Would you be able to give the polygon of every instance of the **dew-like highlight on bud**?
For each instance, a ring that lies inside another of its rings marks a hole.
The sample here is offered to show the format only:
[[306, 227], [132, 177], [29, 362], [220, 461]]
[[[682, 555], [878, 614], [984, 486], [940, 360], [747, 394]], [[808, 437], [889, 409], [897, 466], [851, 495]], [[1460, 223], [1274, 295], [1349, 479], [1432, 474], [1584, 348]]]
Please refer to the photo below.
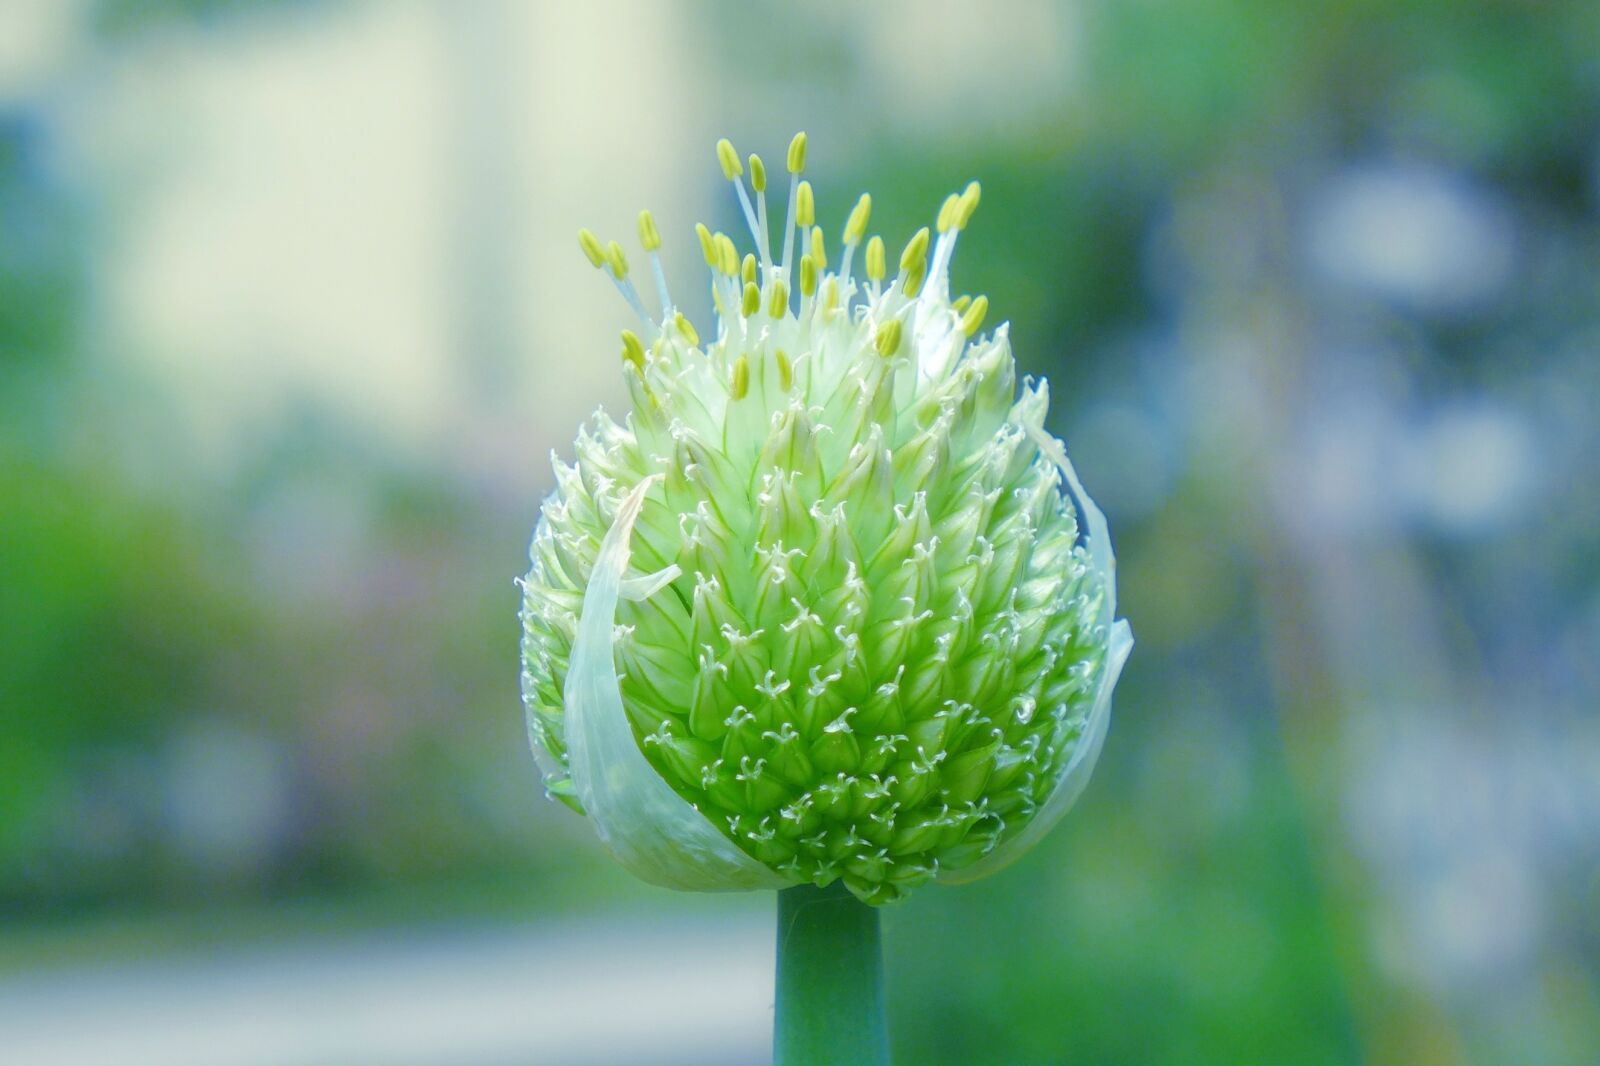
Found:
[[[573, 462], [555, 461], [556, 488], [544, 502], [522, 585], [522, 688], [530, 737], [550, 796], [589, 817], [612, 855], [643, 878], [675, 888], [726, 890], [841, 881], [863, 901], [887, 904], [928, 880], [963, 882], [999, 869], [1031, 846], [1078, 797], [1097, 759], [1109, 719], [1111, 693], [1133, 639], [1116, 615], [1114, 561], [1105, 522], [1045, 422], [1047, 385], [1017, 378], [1005, 323], [983, 334], [990, 298], [950, 296], [951, 256], [982, 195], [976, 181], [950, 193], [904, 247], [891, 277], [884, 239], [868, 232], [873, 201], [865, 193], [836, 219], [843, 253], [831, 268], [802, 133], [784, 156], [789, 183], [781, 236], [769, 232], [766, 164], [719, 141], [715, 155], [751, 232], [746, 257], [731, 237], [697, 224], [716, 321], [699, 329], [673, 304], [657, 253], [664, 239], [649, 211], [639, 214], [639, 239], [657, 285], [658, 308], [643, 304], [620, 245], [580, 231], [582, 253], [612, 279], [643, 325], [624, 334], [620, 366], [632, 407], [622, 422], [598, 411], [578, 433]], [[850, 273], [864, 244], [864, 279]]]

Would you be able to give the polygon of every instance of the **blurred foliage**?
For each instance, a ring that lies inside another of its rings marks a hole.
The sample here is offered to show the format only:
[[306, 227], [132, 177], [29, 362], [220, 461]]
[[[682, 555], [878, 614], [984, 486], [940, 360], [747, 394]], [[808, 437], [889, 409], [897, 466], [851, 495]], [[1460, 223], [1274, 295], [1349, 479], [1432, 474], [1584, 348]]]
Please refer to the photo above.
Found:
[[[1201, 737], [1165, 738], [1125, 714], [1118, 740], [1146, 754], [1112, 766], [1075, 814], [1039, 850], [1006, 875], [967, 888], [923, 893], [889, 918], [889, 974], [897, 1059], [922, 1063], [1350, 1062], [1359, 1056], [1321, 890], [1306, 848], [1293, 792], [1267, 738], [1236, 734], [1238, 756], [1231, 767], [1208, 766], [1209, 746]], [[1215, 797], [1207, 810], [1182, 807], [1208, 786]], [[1236, 780], [1194, 780], [1204, 769], [1240, 775]], [[1135, 691], [1123, 704], [1142, 708]]]
[[281, 9], [326, 7], [326, 0], [96, 0], [89, 20], [97, 36], [112, 42], [137, 34], [175, 25], [217, 26], [226, 24], [229, 19]]

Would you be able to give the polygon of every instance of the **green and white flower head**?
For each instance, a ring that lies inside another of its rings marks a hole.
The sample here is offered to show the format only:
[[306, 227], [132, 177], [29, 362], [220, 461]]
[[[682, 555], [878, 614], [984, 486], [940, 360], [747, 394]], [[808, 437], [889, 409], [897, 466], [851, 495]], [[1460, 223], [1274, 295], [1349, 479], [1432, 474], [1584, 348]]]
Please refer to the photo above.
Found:
[[634, 287], [622, 248], [582, 232], [581, 247], [639, 313], [641, 333], [624, 332], [621, 363], [633, 408], [620, 423], [600, 410], [577, 436], [575, 463], [554, 462], [557, 487], [544, 503], [522, 589], [522, 685], [531, 740], [550, 795], [589, 817], [609, 852], [644, 880], [683, 890], [759, 889], [839, 880], [867, 903], [888, 903], [924, 881], [966, 882], [1003, 867], [1038, 840], [1082, 792], [1105, 737], [1112, 689], [1133, 641], [1126, 622], [1115, 620], [1115, 566], [1104, 520], [1045, 424], [1047, 385], [1016, 378], [1006, 325], [983, 335], [986, 297], [950, 299], [950, 258], [980, 199], [976, 182], [943, 202], [934, 232], [918, 230], [891, 273], [881, 238], [867, 237], [871, 200], [864, 194], [848, 215], [835, 268], [804, 172], [805, 135], [788, 151], [788, 207], [779, 240], [769, 237], [765, 165], [720, 141], [717, 154], [754, 239], [742, 261], [731, 238], [697, 226], [718, 319], [705, 339], [675, 307], [660, 266], [658, 229], [647, 211], [638, 225], [662, 311], [653, 317]]

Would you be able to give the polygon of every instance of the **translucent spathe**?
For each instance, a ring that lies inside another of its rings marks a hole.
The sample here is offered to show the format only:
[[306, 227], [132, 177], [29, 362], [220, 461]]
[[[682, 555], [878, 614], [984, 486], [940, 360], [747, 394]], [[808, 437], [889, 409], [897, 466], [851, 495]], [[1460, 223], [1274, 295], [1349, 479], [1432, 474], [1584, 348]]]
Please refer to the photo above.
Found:
[[1086, 787], [1100, 754], [1109, 725], [1112, 693], [1134, 642], [1128, 621], [1115, 621], [1116, 595], [1115, 560], [1105, 516], [1082, 486], [1077, 474], [1060, 441], [1041, 430], [1030, 427], [1029, 434], [1043, 455], [1057, 467], [1070, 490], [1087, 527], [1086, 539], [1091, 562], [1106, 588], [1100, 623], [1109, 626], [1110, 641], [1096, 694], [1082, 733], [1049, 798], [1018, 835], [1006, 840], [973, 866], [939, 876], [941, 882], [960, 885], [1003, 870], [1035, 845], [1071, 808]]
[[[641, 481], [623, 501], [601, 545], [585, 596], [565, 686], [567, 753], [574, 789], [605, 847], [622, 865], [644, 880], [668, 888], [709, 891], [778, 888], [790, 883], [739, 850], [658, 775], [641, 754], [624, 709], [612, 653], [615, 611], [630, 556], [629, 540], [648, 490], [660, 479], [654, 476]], [[658, 574], [635, 580], [634, 588], [652, 594], [667, 584]]]

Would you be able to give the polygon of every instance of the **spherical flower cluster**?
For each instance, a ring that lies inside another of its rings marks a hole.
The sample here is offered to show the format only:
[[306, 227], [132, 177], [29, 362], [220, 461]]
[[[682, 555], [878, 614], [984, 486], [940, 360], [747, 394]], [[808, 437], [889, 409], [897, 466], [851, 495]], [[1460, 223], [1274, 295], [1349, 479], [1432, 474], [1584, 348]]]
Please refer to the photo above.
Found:
[[1114, 563], [1104, 522], [1045, 423], [1046, 385], [1017, 380], [1006, 327], [980, 334], [988, 300], [949, 297], [948, 268], [959, 237], [979, 202], [977, 183], [945, 200], [936, 227], [913, 236], [891, 277], [882, 240], [867, 237], [871, 200], [864, 194], [849, 215], [835, 271], [803, 172], [806, 139], [800, 134], [789, 149], [789, 205], [780, 243], [770, 241], [764, 165], [755, 155], [746, 167], [725, 140], [717, 148], [755, 242], [742, 261], [730, 237], [698, 227], [718, 318], [708, 341], [675, 308], [660, 268], [655, 221], [643, 213], [639, 230], [660, 295], [661, 315], [646, 312], [620, 247], [580, 234], [591, 263], [608, 273], [644, 322], [644, 334], [624, 333], [621, 363], [633, 408], [621, 424], [599, 411], [577, 438], [575, 463], [555, 462], [557, 488], [544, 503], [522, 589], [522, 684], [531, 739], [550, 795], [591, 818], [608, 849], [639, 876], [668, 887], [717, 890], [835, 881], [869, 903], [891, 902], [925, 880], [966, 881], [999, 868], [1037, 840], [1082, 791], [1105, 734], [1112, 688], [1132, 642], [1126, 622], [1115, 620]]

